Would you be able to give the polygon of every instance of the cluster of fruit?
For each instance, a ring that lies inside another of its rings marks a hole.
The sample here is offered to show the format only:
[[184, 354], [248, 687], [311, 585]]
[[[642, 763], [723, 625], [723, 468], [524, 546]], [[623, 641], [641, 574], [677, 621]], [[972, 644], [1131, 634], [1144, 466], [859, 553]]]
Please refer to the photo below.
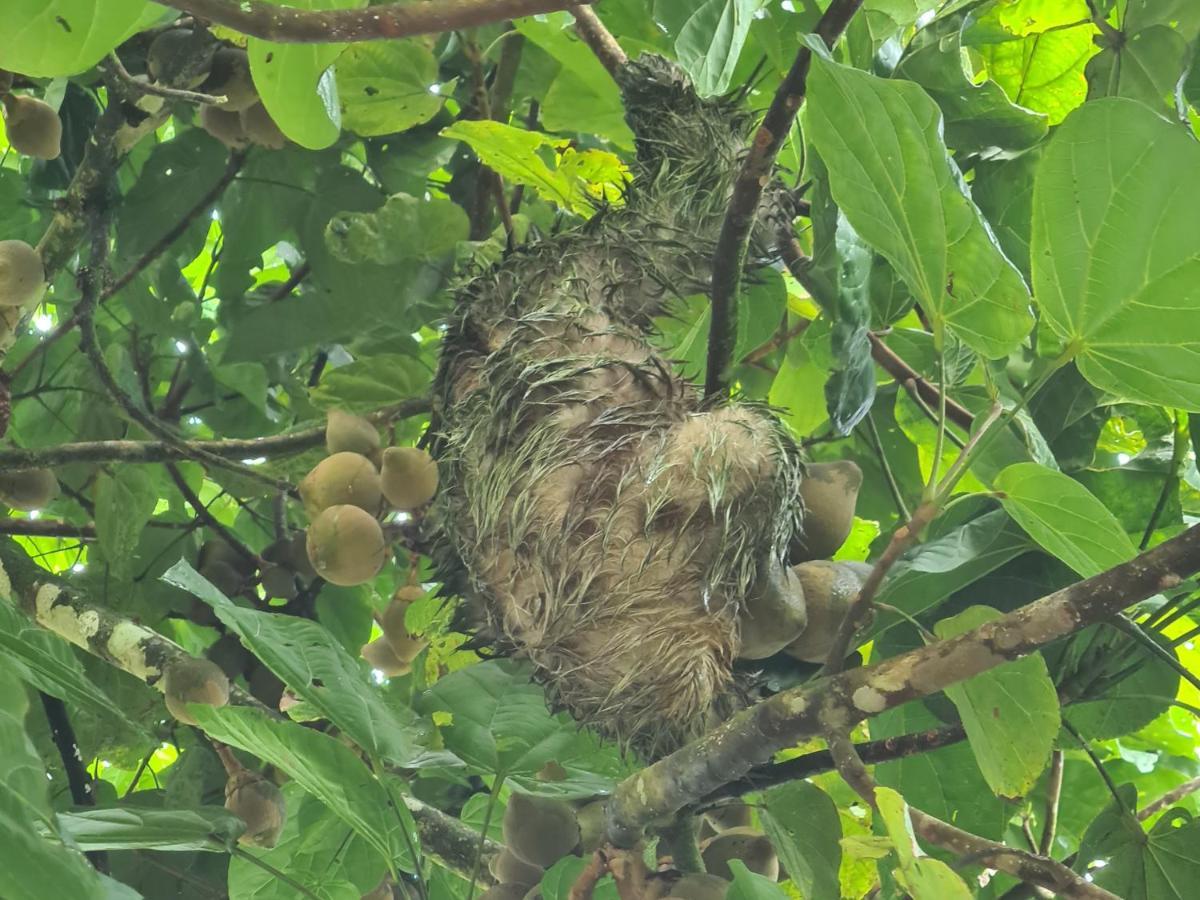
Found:
[[351, 586], [373, 580], [388, 559], [388, 543], [378, 516], [390, 509], [405, 512], [417, 511], [431, 500], [437, 490], [438, 474], [435, 462], [424, 450], [408, 447], [390, 447], [381, 450], [378, 432], [368, 420], [336, 409], [329, 413], [326, 435], [327, 456], [299, 484], [300, 495], [310, 520], [306, 541], [307, 555], [317, 574], [334, 585]]
[[[588, 857], [604, 842], [604, 800], [594, 800], [577, 806], [565, 801], [514, 793], [510, 796], [503, 820], [504, 850], [493, 859], [491, 870], [498, 883], [482, 895], [481, 900], [541, 900], [540, 884], [545, 870], [570, 853]], [[671, 885], [667, 897], [677, 900], [723, 900], [733, 877], [730, 862], [735, 859], [742, 861], [749, 871], [775, 881], [782, 875], [778, 858], [768, 838], [751, 826], [751, 809], [740, 802], [710, 810], [700, 822], [701, 853], [706, 873], [683, 875]]]
[[483, 894], [480, 900], [539, 900], [542, 896], [540, 885], [545, 870], [567, 855], [590, 856], [604, 841], [604, 802], [600, 800], [574, 805], [566, 801], [514, 792], [509, 797], [503, 820], [504, 850], [492, 860], [490, 868], [498, 883]]
[[[243, 149], [252, 144], [271, 149], [282, 149], [286, 143], [286, 138], [264, 106], [254, 85], [247, 52], [239, 47], [221, 46], [207, 58], [207, 65], [189, 74], [184, 86], [221, 99], [218, 103], [202, 105], [198, 122], [204, 130], [231, 149]], [[147, 70], [151, 79], [157, 81], [172, 80], [180, 60], [192, 60], [203, 45], [204, 36], [188, 28], [175, 28], [163, 32], [151, 44], [147, 59]]]
[[804, 511], [802, 532], [793, 539], [791, 557], [806, 560], [783, 572], [777, 586], [749, 597], [740, 617], [741, 645], [739, 657], [758, 661], [782, 652], [805, 663], [823, 663], [844, 616], [872, 567], [863, 563], [829, 561], [847, 539], [852, 528], [858, 492], [862, 482], [862, 471], [851, 461], [807, 464], [799, 495]]

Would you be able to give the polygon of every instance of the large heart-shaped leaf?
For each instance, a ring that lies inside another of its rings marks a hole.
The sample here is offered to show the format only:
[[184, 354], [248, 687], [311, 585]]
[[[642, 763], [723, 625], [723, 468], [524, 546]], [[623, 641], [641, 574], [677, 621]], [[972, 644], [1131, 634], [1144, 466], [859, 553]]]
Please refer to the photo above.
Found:
[[1096, 386], [1133, 400], [1200, 411], [1200, 231], [1196, 227], [1196, 210], [1200, 203], [1200, 146], [1191, 135], [1136, 101], [1114, 98], [1090, 102], [1067, 119], [1048, 146], [1035, 180], [1031, 255], [1033, 283], [1044, 321], [1075, 358], [1081, 374]]

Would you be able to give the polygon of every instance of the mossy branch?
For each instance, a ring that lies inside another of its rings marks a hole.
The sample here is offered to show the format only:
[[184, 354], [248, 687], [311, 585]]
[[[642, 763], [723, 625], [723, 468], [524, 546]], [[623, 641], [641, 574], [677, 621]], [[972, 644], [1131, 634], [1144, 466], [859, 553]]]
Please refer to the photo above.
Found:
[[429, 3], [391, 3], [356, 9], [309, 11], [280, 6], [261, 0], [156, 0], [161, 4], [257, 38], [282, 43], [339, 43], [384, 40], [476, 27], [520, 17], [559, 11], [575, 4], [567, 0], [441, 0]]
[[626, 780], [617, 789], [608, 807], [608, 838], [618, 846], [633, 846], [646, 826], [704, 798], [770, 760], [776, 752], [835, 729], [843, 729], [892, 708], [932, 694], [1009, 661], [1023, 657], [1049, 643], [1112, 616], [1127, 607], [1172, 586], [1200, 570], [1200, 526], [1196, 526], [1121, 565], [1060, 590], [964, 634], [905, 653], [874, 665], [823, 678], [812, 684], [784, 691], [734, 716], [722, 726]]

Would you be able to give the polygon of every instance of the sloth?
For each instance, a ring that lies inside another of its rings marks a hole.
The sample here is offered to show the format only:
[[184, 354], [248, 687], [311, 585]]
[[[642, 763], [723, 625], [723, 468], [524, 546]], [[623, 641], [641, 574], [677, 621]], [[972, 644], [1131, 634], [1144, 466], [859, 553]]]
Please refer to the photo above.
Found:
[[650, 757], [671, 751], [725, 717], [745, 699], [733, 666], [741, 648], [740, 612], [758, 602], [804, 603], [786, 564], [789, 544], [801, 525], [801, 453], [793, 438], [765, 406], [719, 398], [710, 402], [653, 347], [653, 320], [669, 312], [673, 299], [708, 290], [712, 253], [751, 123], [731, 98], [701, 99], [675, 64], [645, 55], [624, 65], [617, 78], [637, 145], [633, 176], [620, 206], [604, 208], [579, 228], [510, 249], [501, 261], [463, 280], [446, 334], [435, 382], [430, 446], [438, 460], [441, 486], [431, 513], [438, 576], [466, 602], [481, 643], [530, 659], [554, 706]]

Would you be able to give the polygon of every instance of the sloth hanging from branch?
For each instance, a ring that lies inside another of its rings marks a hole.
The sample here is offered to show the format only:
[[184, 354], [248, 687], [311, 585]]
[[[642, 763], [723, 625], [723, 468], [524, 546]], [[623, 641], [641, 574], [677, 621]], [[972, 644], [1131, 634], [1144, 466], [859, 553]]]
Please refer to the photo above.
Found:
[[[675, 749], [745, 702], [746, 686], [734, 671], [734, 659], [761, 659], [791, 646], [798, 658], [822, 661], [861, 572], [827, 563], [791, 564], [830, 555], [847, 535], [861, 474], [852, 463], [805, 467], [796, 441], [763, 405], [705, 399], [650, 343], [652, 323], [678, 297], [708, 291], [715, 244], [750, 128], [749, 118], [729, 99], [701, 99], [676, 65], [650, 55], [614, 67], [636, 142], [635, 174], [622, 207], [604, 209], [578, 229], [520, 247], [461, 287], [436, 378], [432, 449], [438, 460], [442, 485], [432, 513], [440, 577], [464, 598], [481, 642], [531, 660], [556, 705], [652, 757]], [[790, 221], [783, 191], [764, 220]]]

